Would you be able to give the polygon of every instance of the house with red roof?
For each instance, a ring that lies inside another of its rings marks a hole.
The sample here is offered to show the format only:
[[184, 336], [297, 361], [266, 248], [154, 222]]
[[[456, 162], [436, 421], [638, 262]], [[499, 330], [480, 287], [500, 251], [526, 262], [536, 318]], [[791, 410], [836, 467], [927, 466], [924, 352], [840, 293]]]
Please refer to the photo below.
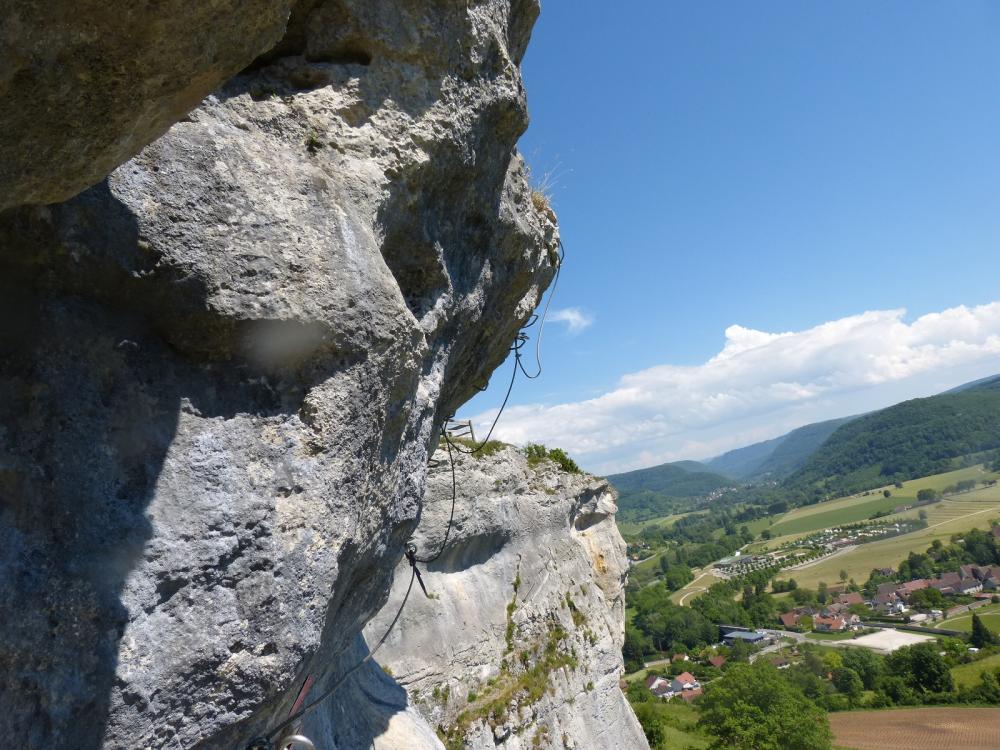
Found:
[[842, 616], [829, 616], [817, 615], [813, 621], [814, 630], [820, 632], [841, 632], [847, 628], [847, 622]]
[[679, 695], [688, 700], [701, 694], [702, 690], [699, 682], [691, 673], [685, 671], [671, 679], [652, 675], [646, 678], [645, 683], [648, 689], [657, 697], [668, 700]]
[[673, 697], [673, 691], [671, 687], [671, 682], [665, 678], [660, 676], [650, 675], [645, 682], [646, 686], [654, 696], [664, 699], [668, 699]]
[[700, 689], [700, 684], [696, 678], [689, 672], [683, 672], [675, 677], [671, 683], [672, 690], [676, 693], [681, 693], [696, 689]]
[[937, 589], [943, 594], [955, 593], [955, 589], [961, 582], [961, 575], [957, 572], [948, 572], [941, 575], [939, 579], [934, 579], [929, 582], [930, 587]]
[[896, 590], [897, 595], [904, 599], [908, 599], [910, 595], [916, 591], [928, 588], [930, 582], [926, 579], [915, 579], [901, 584]]
[[796, 629], [799, 625], [800, 615], [792, 611], [779, 614], [778, 618], [783, 626], [788, 629]]

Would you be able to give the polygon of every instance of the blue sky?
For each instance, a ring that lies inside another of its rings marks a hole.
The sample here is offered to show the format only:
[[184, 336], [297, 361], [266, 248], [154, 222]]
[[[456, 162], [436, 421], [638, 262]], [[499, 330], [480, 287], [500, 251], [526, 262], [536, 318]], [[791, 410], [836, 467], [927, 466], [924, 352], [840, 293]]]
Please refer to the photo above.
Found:
[[[1000, 293], [1000, 44], [1000, 5], [986, 2], [597, 2], [593, 0], [547, 0], [523, 66], [533, 124], [520, 144], [538, 180], [548, 179], [568, 255], [554, 307], [575, 309], [591, 325], [576, 331], [561, 321], [545, 330], [543, 378], [519, 383], [499, 429], [500, 438], [564, 445], [590, 470], [606, 472], [686, 457], [700, 458], [821, 418], [875, 408], [1000, 370]], [[502, 398], [507, 370], [500, 370], [490, 390], [461, 410], [484, 421]], [[763, 334], [796, 333], [776, 340]]]

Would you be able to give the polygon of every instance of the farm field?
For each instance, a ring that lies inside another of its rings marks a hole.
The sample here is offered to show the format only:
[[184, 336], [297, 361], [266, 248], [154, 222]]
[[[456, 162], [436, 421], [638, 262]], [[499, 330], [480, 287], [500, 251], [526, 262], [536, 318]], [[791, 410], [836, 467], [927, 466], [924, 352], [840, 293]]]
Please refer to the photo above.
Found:
[[[960, 481], [972, 479], [979, 480], [1000, 478], [1000, 474], [987, 471], [980, 465], [904, 482], [902, 489], [891, 486], [874, 491], [868, 496], [856, 495], [816, 504], [793, 510], [778, 519], [770, 528], [775, 537], [819, 530], [834, 526], [868, 519], [872, 514], [915, 502], [919, 489], [932, 489], [941, 490]], [[904, 512], [898, 517], [915, 517], [919, 510]], [[892, 495], [888, 498], [881, 496], [882, 489], [889, 489]], [[966, 495], [960, 495], [955, 498], [960, 499]], [[935, 506], [928, 506], [928, 512]]]
[[[907, 504], [911, 501], [894, 497], [885, 498], [880, 495], [876, 497], [847, 498], [850, 502], [834, 508], [828, 508], [821, 512], [813, 512], [793, 518], [785, 517], [770, 527], [772, 534], [781, 537], [792, 534], [806, 533], [836, 526], [842, 524], [865, 520], [871, 517], [874, 513], [892, 509], [900, 505]], [[841, 502], [841, 500], [817, 504], [818, 508]]]
[[749, 522], [745, 524], [750, 532], [756, 536], [765, 529], [770, 527], [771, 523], [771, 517], [764, 517]]
[[[974, 611], [988, 628], [995, 633], [1000, 633], [1000, 605], [988, 605]], [[972, 612], [967, 612], [945, 620], [941, 621], [934, 626], [948, 629], [956, 630], [967, 632], [971, 632]]]
[[980, 683], [980, 676], [984, 671], [1000, 669], [1000, 654], [992, 655], [971, 663], [959, 665], [950, 669], [957, 688], [958, 687], [966, 686], [971, 687]]
[[[911, 552], [925, 552], [935, 538], [947, 544], [952, 535], [976, 528], [987, 529], [991, 518], [1000, 517], [1000, 484], [956, 496], [927, 507], [929, 527], [911, 533], [864, 545], [843, 554], [837, 555], [808, 568], [781, 574], [781, 578], [794, 577], [800, 586], [814, 587], [821, 581], [835, 583], [842, 568], [860, 583], [867, 579], [871, 570], [878, 567], [895, 567]], [[915, 517], [918, 511], [914, 510], [891, 518]]]
[[627, 536], [636, 535], [641, 533], [644, 528], [651, 526], [661, 526], [668, 527], [681, 518], [689, 514], [685, 513], [662, 516], [638, 522], [630, 522], [618, 521], [618, 527], [623, 536]]
[[943, 707], [859, 712], [842, 712], [829, 714], [829, 719], [836, 746], [853, 750], [911, 750], [922, 747], [943, 748], [961, 748], [965, 750], [996, 750], [1000, 745], [1000, 708], [975, 708]]

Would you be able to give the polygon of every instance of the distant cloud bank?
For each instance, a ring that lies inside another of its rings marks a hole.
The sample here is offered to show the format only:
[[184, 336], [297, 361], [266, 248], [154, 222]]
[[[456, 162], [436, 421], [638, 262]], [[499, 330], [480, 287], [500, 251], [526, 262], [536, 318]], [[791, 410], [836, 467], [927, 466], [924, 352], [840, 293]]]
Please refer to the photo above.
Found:
[[[724, 349], [703, 364], [695, 366], [662, 365], [624, 375], [614, 389], [598, 397], [574, 403], [527, 405], [507, 408], [495, 433], [500, 439], [515, 443], [538, 442], [565, 448], [589, 470], [607, 473], [683, 458], [707, 457], [735, 447], [777, 435], [801, 424], [876, 408], [1000, 370], [1000, 301], [975, 307], [956, 307], [905, 322], [903, 309], [865, 312], [795, 332], [770, 333], [733, 325], [726, 329]], [[584, 330], [593, 320], [575, 307], [552, 312], [550, 320], [567, 322], [570, 332]], [[488, 425], [496, 410], [473, 417], [478, 426]]]

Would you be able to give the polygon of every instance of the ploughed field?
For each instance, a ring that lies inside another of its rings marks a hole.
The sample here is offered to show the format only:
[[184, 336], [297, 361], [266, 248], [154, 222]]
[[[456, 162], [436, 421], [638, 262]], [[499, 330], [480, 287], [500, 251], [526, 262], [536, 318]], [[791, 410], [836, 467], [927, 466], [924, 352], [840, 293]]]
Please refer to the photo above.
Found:
[[959, 748], [963, 750], [995, 750], [1000, 747], [1000, 708], [974, 708], [936, 707], [877, 711], [830, 713], [829, 718], [835, 746], [855, 750], [913, 750], [917, 748]]

